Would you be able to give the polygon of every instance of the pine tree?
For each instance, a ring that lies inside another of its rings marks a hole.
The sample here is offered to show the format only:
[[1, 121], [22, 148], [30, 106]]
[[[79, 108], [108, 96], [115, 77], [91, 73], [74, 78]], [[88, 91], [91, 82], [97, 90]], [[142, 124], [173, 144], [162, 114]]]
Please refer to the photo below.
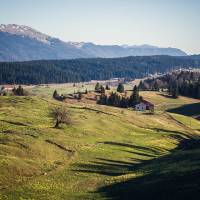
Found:
[[200, 83], [197, 83], [196, 94], [196, 98], [200, 99]]
[[101, 84], [100, 93], [106, 94], [105, 93], [105, 89]]
[[130, 97], [129, 102], [130, 106], [132, 106], [140, 102], [140, 99], [138, 87], [135, 85], [133, 89], [133, 92], [131, 96]]
[[175, 81], [172, 87], [172, 93], [171, 91], [172, 94], [173, 99], [174, 98], [178, 98], [179, 94], [179, 90], [177, 82]]
[[129, 107], [128, 106], [128, 102], [127, 98], [123, 97], [122, 98], [120, 102], [120, 107], [125, 108]]
[[14, 95], [19, 96], [24, 96], [25, 94], [23, 87], [20, 85], [19, 84], [18, 88], [16, 88], [14, 87], [12, 91]]
[[154, 90], [159, 91], [159, 85], [157, 81], [155, 81], [153, 88], [154, 86]]
[[59, 95], [56, 89], [53, 94], [53, 98], [56, 99], [60, 96]]
[[95, 86], [95, 91], [98, 92], [100, 91], [101, 87], [101, 86], [98, 81]]
[[120, 105], [121, 100], [121, 96], [116, 93], [114, 93], [114, 100], [113, 105], [119, 107]]
[[140, 81], [139, 85], [138, 86], [139, 89], [143, 89], [143, 81]]
[[122, 93], [124, 92], [124, 85], [121, 83], [120, 82], [117, 88], [117, 92]]
[[106, 105], [107, 103], [107, 97], [103, 92], [100, 96], [98, 101], [96, 102], [99, 104]]
[[110, 87], [107, 85], [109, 84], [107, 84], [105, 89], [108, 90], [110, 90]]

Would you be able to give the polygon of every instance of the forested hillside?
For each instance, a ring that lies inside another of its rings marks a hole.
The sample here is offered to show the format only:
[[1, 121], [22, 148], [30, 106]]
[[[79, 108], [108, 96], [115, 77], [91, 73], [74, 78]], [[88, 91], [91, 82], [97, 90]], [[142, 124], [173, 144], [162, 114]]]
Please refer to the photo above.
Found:
[[184, 71], [178, 72], [180, 71], [175, 71], [175, 72], [156, 78], [148, 79], [140, 83], [139, 87], [141, 88], [139, 89], [150, 90], [168, 89], [169, 94], [172, 94], [172, 96], [176, 97], [180, 94], [181, 95], [200, 99], [200, 71]]
[[156, 56], [135, 56], [137, 57], [114, 58], [101, 58], [83, 59], [61, 60], [38, 61], [20, 62], [0, 62], [0, 84], [14, 84], [33, 84], [52, 83], [71, 82], [75, 82], [95, 80], [102, 80], [109, 79], [115, 77], [140, 78], [145, 76], [150, 73], [153, 74], [157, 72], [164, 73], [174, 69], [182, 67], [186, 68], [199, 66], [200, 60], [195, 57], [186, 56], [186, 57], [157, 56]]

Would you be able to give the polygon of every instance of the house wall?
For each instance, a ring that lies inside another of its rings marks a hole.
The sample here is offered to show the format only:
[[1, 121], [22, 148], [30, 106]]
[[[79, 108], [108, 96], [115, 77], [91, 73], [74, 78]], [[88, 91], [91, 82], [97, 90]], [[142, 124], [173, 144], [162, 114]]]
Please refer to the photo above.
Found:
[[146, 105], [141, 103], [142, 104], [138, 104], [135, 106], [135, 110], [142, 111], [146, 110]]

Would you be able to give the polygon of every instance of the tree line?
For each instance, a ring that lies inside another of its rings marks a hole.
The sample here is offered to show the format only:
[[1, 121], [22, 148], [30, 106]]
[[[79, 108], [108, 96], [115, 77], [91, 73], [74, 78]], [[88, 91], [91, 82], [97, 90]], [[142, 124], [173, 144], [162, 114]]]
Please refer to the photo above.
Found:
[[196, 67], [200, 66], [200, 59], [196, 59], [199, 57], [185, 56], [187, 57], [160, 56], [131, 56], [133, 57], [115, 58], [98, 58], [84, 59], [62, 60], [41, 60], [37, 61], [17, 62], [0, 62], [0, 84], [43, 84], [52, 83], [75, 82], [81, 82], [93, 80], [106, 80], [117, 77], [118, 78], [126, 78], [127, 80], [131, 79], [144, 77], [149, 74], [153, 74], [157, 72], [164, 73], [176, 68], [183, 67], [187, 68], [190, 67]]

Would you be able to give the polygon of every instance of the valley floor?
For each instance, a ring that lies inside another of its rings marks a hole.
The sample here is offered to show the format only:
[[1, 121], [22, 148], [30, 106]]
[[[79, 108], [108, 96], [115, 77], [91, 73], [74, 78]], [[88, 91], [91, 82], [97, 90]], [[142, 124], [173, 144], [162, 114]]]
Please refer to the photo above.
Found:
[[[59, 102], [48, 97], [37, 96], [17, 97], [0, 97], [0, 200], [18, 200], [29, 199], [34, 200], [87, 199], [165, 199], [197, 199], [200, 194], [200, 145], [199, 141], [200, 131], [200, 121], [188, 116], [165, 110], [186, 105], [198, 104], [198, 109], [200, 101], [183, 97], [174, 100], [155, 92], [142, 92], [141, 95], [156, 105], [156, 111], [154, 115], [147, 113], [136, 112], [131, 109], [124, 109], [80, 102], [68, 103]], [[73, 123], [69, 126], [64, 125], [59, 129], [53, 128], [53, 123], [49, 115], [49, 109], [63, 104], [69, 111]]]

